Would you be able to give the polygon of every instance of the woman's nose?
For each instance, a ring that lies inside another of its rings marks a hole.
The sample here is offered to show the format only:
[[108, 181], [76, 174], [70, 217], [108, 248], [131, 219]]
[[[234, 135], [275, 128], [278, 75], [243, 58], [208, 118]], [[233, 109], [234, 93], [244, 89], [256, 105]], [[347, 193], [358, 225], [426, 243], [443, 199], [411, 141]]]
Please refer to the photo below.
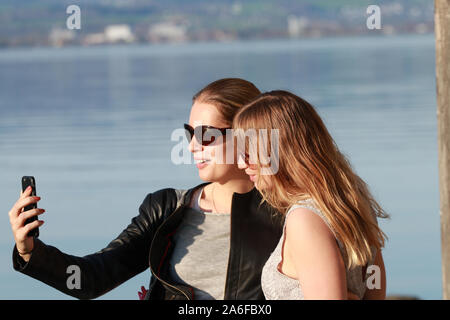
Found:
[[247, 163], [245, 161], [244, 156], [240, 155], [239, 155], [237, 160], [238, 164], [238, 168], [241, 169], [247, 169], [248, 167]]
[[188, 149], [191, 153], [193, 153], [197, 151], [201, 151], [202, 149], [202, 145], [198, 143], [195, 137], [192, 137], [192, 138], [189, 144]]

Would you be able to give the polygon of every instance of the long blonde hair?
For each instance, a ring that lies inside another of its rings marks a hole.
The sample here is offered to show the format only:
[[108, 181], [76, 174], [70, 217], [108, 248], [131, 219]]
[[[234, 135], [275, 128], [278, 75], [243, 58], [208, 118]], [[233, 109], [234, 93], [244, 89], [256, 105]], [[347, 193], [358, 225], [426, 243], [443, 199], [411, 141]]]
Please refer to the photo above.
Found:
[[[355, 173], [346, 157], [341, 153], [322, 120], [312, 106], [305, 100], [289, 92], [279, 90], [261, 94], [256, 99], [239, 110], [234, 119], [233, 129], [267, 129], [269, 137], [271, 129], [278, 129], [279, 148], [278, 153], [278, 171], [270, 177], [271, 188], [260, 190], [264, 200], [280, 212], [285, 214], [289, 207], [298, 201], [311, 198], [326, 217], [337, 238], [342, 242], [348, 256], [347, 268], [354, 266], [365, 266], [373, 257], [371, 246], [378, 250], [383, 247], [386, 236], [378, 226], [376, 217], [388, 218], [389, 216], [373, 198], [366, 183]], [[258, 161], [257, 168], [260, 173], [261, 165]]]

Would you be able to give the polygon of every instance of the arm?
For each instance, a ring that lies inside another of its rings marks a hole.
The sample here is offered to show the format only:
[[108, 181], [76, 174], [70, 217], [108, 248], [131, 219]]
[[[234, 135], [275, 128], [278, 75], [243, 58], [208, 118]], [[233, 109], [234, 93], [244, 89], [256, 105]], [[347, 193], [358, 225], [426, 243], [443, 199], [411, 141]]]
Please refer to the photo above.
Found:
[[[31, 254], [22, 258], [15, 245], [13, 252], [13, 265], [14, 269], [28, 275], [49, 285], [64, 293], [80, 299], [92, 299], [104, 294], [144, 270], [148, 267], [148, 257], [149, 249], [154, 232], [161, 219], [161, 210], [157, 210], [158, 206], [154, 204], [154, 194], [149, 194], [145, 199], [139, 209], [139, 215], [134, 217], [126, 229], [121, 232], [117, 238], [112, 241], [103, 249], [95, 253], [82, 257], [65, 254], [53, 246], [47, 245], [39, 239], [35, 239]], [[67, 282], [70, 275], [67, 268], [72, 265], [80, 267], [81, 284], [80, 289], [68, 289]]]
[[286, 239], [285, 248], [288, 248], [287, 257], [290, 261], [295, 271], [296, 277], [300, 282], [305, 299], [347, 299], [347, 291], [345, 266], [335, 238], [333, 234], [321, 217], [307, 209], [303, 208], [297, 208], [290, 213], [286, 226]]

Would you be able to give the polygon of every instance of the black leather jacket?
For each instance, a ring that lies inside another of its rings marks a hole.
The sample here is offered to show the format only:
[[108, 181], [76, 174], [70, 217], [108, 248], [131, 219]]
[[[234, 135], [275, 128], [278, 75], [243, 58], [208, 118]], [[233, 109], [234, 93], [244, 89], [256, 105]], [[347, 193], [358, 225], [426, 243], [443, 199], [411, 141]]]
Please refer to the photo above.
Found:
[[[46, 244], [39, 239], [35, 239], [35, 246], [29, 262], [25, 263], [18, 253], [15, 246], [13, 250], [13, 265], [14, 269], [41, 281], [71, 296], [82, 299], [92, 299], [102, 295], [150, 267], [151, 275], [149, 290], [144, 299], [195, 299], [192, 288], [175, 282], [168, 276], [168, 264], [173, 247], [172, 237], [183, 218], [184, 208], [189, 204], [194, 190], [209, 183], [204, 183], [191, 189], [185, 190], [166, 188], [147, 195], [139, 209], [139, 215], [133, 218], [127, 228], [120, 233], [118, 237], [110, 242], [107, 247], [93, 254], [81, 257], [66, 254], [54, 247]], [[225, 299], [264, 299], [260, 283], [262, 267], [280, 239], [282, 230], [282, 216], [264, 202], [260, 207], [261, 195], [254, 187], [250, 192], [243, 194], [234, 193], [232, 199], [230, 248], [225, 288]], [[79, 267], [81, 279], [80, 288], [68, 289], [67, 282], [69, 275], [68, 268], [71, 264]]]

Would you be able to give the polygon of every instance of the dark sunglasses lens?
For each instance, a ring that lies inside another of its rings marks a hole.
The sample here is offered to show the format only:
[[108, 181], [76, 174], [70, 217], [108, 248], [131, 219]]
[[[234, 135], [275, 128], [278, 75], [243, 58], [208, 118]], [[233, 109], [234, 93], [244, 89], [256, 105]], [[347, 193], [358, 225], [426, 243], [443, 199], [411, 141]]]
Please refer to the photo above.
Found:
[[[202, 126], [201, 133], [201, 137], [196, 136], [198, 141], [204, 146], [207, 146], [215, 141], [216, 136], [215, 136], [217, 129], [204, 126]], [[200, 138], [201, 140], [198, 139]]]
[[213, 127], [205, 126], [198, 126], [194, 129], [189, 125], [184, 123], [184, 127], [187, 139], [190, 144], [191, 140], [194, 135], [198, 143], [204, 146], [207, 146], [214, 142], [216, 138], [218, 129]]
[[193, 128], [186, 124], [184, 124], [185, 133], [188, 141], [190, 143], [192, 139], [194, 132]]

